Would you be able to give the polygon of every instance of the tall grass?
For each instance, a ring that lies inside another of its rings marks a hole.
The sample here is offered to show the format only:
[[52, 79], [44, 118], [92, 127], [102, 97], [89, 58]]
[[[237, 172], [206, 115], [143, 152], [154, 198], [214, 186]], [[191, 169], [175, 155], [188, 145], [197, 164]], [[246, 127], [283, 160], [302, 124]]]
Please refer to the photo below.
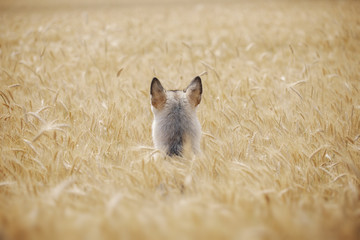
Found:
[[[225, 239], [360, 239], [360, 217], [359, 185], [360, 171], [360, 6], [358, 2], [257, 2], [252, 3], [202, 4], [131, 5], [93, 6], [88, 8], [48, 7], [2, 7], [0, 14], [0, 153], [0, 239]], [[155, 158], [151, 135], [152, 114], [150, 110], [149, 85], [152, 78], [157, 75], [166, 88], [184, 88], [194, 76], [202, 74], [204, 94], [197, 113], [202, 126], [202, 155], [192, 158]]]

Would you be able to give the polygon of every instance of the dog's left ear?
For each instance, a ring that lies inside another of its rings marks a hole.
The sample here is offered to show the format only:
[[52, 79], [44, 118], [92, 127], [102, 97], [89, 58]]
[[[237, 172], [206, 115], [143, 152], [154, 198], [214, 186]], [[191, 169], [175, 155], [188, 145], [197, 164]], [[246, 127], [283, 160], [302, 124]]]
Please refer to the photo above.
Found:
[[189, 85], [185, 90], [186, 95], [190, 103], [195, 107], [201, 102], [202, 88], [202, 84], [201, 79], [198, 75], [196, 78], [192, 80], [192, 81]]
[[154, 77], [151, 83], [150, 90], [151, 100], [151, 104], [157, 109], [162, 109], [166, 102], [166, 97], [165, 90], [158, 79]]

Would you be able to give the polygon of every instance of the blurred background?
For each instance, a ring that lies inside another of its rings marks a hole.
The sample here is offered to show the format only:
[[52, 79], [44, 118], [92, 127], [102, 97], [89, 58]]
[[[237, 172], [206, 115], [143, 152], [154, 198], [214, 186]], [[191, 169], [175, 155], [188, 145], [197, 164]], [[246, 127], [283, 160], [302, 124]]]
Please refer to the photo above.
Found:
[[[202, 0], [146, 0], [29, 0], [31, 1], [23, 0], [0, 0], [0, 8], [9, 7], [84, 7], [99, 6], [103, 6], [126, 5], [149, 4], [172, 4], [193, 3], [197, 3], [201, 2], [206, 3], [218, 2], [220, 1], [214, 0], [210, 0], [206, 1]], [[224, 0], [220, 2], [224, 2], [238, 2], [233, 0]]]

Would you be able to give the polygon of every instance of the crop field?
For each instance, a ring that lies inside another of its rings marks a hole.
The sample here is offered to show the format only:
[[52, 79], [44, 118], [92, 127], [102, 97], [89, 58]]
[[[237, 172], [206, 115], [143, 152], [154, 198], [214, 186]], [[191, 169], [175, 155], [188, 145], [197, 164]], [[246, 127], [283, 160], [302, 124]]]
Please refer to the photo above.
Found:
[[[360, 1], [264, 1], [186, 2], [167, 0], [157, 2], [145, 1], [96, 1], [67, 0], [62, 2], [17, 0], [0, 2], [0, 239], [270, 239], [360, 239]], [[201, 155], [167, 158], [154, 149], [151, 134], [152, 114], [150, 106], [150, 82], [155, 75], [167, 89], [183, 89], [198, 75], [202, 77], [203, 93], [197, 114], [202, 127]]]

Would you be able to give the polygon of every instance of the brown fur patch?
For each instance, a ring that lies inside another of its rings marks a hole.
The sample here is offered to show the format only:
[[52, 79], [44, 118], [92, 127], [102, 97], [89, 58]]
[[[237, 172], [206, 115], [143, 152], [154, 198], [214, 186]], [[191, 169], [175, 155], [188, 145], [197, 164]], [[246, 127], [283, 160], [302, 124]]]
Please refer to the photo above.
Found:
[[166, 94], [165, 90], [162, 86], [160, 82], [157, 78], [154, 78], [152, 81], [150, 89], [151, 99], [151, 103], [156, 109], [161, 110], [164, 106], [166, 102]]
[[186, 94], [190, 103], [195, 107], [201, 102], [202, 86], [202, 85], [200, 77], [196, 77], [189, 85], [186, 89]]

